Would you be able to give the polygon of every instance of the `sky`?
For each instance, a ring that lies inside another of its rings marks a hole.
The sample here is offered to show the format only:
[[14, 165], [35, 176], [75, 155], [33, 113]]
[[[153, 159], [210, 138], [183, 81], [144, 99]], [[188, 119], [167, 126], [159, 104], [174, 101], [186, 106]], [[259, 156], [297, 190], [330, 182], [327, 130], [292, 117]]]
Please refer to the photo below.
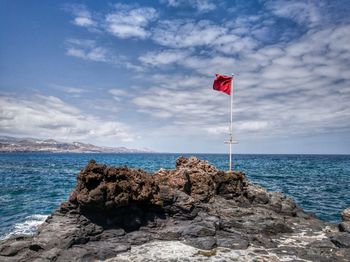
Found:
[[21, 137], [51, 138], [61, 141], [78, 141], [107, 146], [125, 146], [131, 148], [147, 148], [160, 152], [184, 152], [227, 153], [228, 147], [224, 142], [229, 134], [230, 99], [228, 95], [213, 90], [212, 85], [216, 73], [227, 75], [236, 74], [233, 92], [233, 132], [238, 144], [233, 146], [233, 153], [350, 154], [350, 15], [350, 4], [349, 0], [287, 1], [238, 0], [234, 1], [188, 0], [118, 1], [48, 1], [2, 0], [0, 4], [0, 134]]

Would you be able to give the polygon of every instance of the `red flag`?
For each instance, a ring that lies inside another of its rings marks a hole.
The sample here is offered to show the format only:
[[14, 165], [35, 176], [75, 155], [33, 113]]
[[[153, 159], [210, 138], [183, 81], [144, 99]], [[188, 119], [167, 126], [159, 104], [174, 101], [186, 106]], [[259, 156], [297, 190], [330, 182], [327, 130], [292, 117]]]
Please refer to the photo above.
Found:
[[219, 91], [223, 92], [229, 95], [230, 95], [231, 87], [232, 77], [216, 74], [216, 78], [214, 81], [213, 85], [213, 89]]

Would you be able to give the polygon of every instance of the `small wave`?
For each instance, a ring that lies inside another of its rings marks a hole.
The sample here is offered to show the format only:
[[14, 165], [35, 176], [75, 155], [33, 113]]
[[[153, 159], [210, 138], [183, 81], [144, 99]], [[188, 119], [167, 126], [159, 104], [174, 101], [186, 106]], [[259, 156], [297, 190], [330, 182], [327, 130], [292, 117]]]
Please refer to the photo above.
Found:
[[32, 235], [36, 233], [38, 226], [44, 222], [48, 216], [49, 215], [47, 215], [37, 214], [26, 217], [24, 222], [20, 223], [16, 223], [13, 227], [13, 230], [9, 233], [0, 237], [1, 240], [6, 239], [12, 236], [21, 235]]
[[7, 195], [0, 196], [0, 202], [2, 203], [6, 203], [11, 201], [11, 196], [7, 194]]

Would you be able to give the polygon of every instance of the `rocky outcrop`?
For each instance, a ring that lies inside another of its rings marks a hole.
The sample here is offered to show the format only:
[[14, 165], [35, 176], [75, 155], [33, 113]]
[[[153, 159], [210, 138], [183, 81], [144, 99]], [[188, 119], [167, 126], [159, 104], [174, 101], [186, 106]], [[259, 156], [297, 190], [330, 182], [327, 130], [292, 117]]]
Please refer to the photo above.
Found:
[[[172, 170], [161, 169], [154, 174], [149, 174], [142, 170], [123, 167], [109, 167], [90, 161], [77, 177], [77, 184], [68, 201], [63, 203], [41, 226], [35, 236], [29, 237], [19, 236], [0, 242], [0, 261], [55, 261], [136, 260], [142, 260], [142, 254], [148, 254], [153, 247], [158, 255], [145, 258], [149, 261], [156, 261], [162, 258], [162, 248], [171, 246], [192, 252], [190, 256], [183, 253], [176, 254], [178, 260], [200, 260], [206, 257], [225, 258], [229, 253], [242, 261], [258, 258], [267, 261], [276, 260], [349, 261], [350, 257], [348, 222], [348, 211], [344, 211], [343, 216], [344, 221], [338, 227], [321, 221], [299, 208], [293, 200], [280, 193], [272, 193], [250, 183], [242, 172], [235, 172], [231, 175], [217, 169], [211, 165], [194, 157], [188, 158], [180, 157], [176, 162], [176, 168]], [[189, 246], [188, 250], [181, 245]]]
[[348, 208], [344, 210], [341, 215], [342, 219], [342, 221], [339, 225], [338, 227], [340, 232], [344, 232], [333, 237], [332, 238], [333, 243], [340, 247], [345, 247], [350, 248], [350, 208]]

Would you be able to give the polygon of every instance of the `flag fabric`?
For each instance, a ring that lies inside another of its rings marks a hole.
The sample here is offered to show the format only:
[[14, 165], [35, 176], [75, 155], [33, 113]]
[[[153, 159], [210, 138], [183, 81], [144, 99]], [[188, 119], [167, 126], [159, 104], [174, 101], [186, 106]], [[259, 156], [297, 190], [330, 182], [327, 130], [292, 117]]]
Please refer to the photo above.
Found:
[[230, 95], [231, 91], [231, 87], [232, 77], [216, 74], [216, 78], [214, 81], [213, 85], [213, 89], [219, 91], [223, 92], [229, 95]]

